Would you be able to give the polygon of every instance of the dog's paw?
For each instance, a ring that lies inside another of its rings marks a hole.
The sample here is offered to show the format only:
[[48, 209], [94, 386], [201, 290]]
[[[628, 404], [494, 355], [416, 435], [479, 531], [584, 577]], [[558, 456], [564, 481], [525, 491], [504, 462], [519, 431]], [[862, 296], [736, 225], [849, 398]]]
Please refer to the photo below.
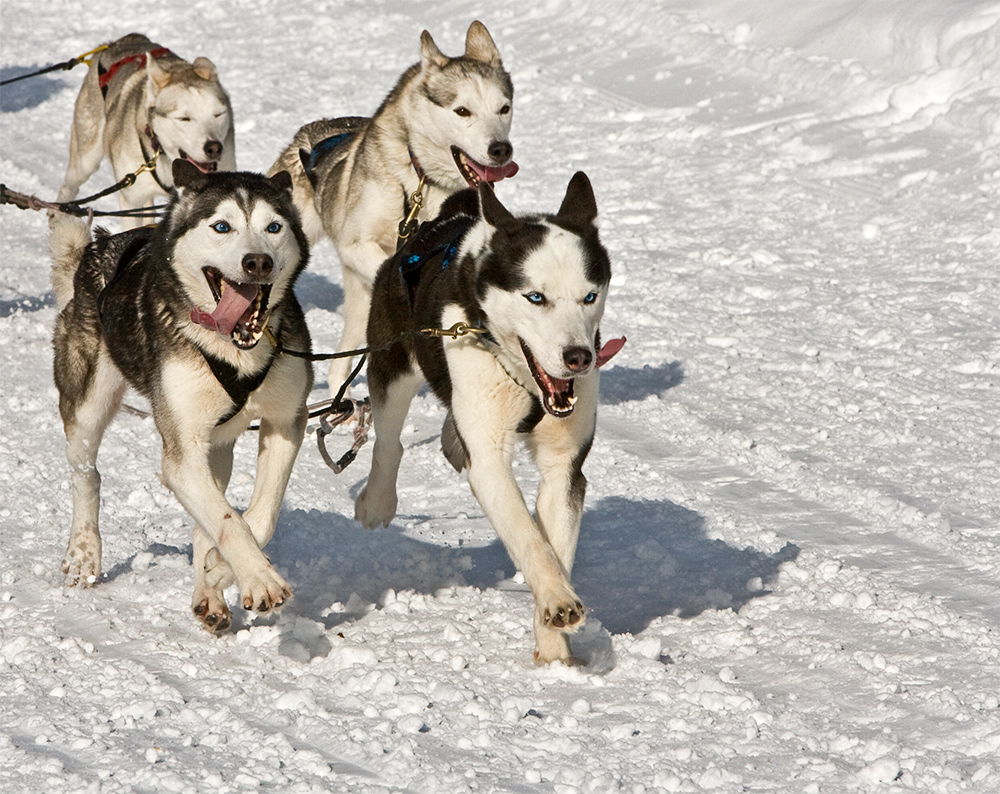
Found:
[[572, 633], [584, 625], [586, 618], [586, 609], [582, 602], [571, 589], [558, 597], [539, 599], [536, 604], [536, 624], [543, 628], [565, 633]]
[[586, 620], [586, 608], [567, 582], [564, 587], [556, 588], [550, 596], [537, 598], [534, 619], [534, 623], [536, 647], [534, 653], [534, 662], [539, 666], [555, 662], [560, 662], [569, 666], [575, 666], [583, 663], [570, 653], [569, 636], [583, 626]]
[[[557, 662], [565, 665], [568, 667], [582, 667], [586, 666], [586, 662], [578, 657], [574, 656], [569, 652], [568, 643], [565, 648], [560, 647], [554, 650], [543, 651], [540, 646], [536, 646], [533, 657], [535, 665], [540, 667], [549, 664]], [[564, 635], [559, 635], [561, 639], [565, 640]]]
[[65, 586], [74, 587], [80, 585], [87, 587], [95, 585], [101, 576], [101, 561], [100, 556], [85, 548], [71, 548], [67, 552], [61, 564], [61, 571], [65, 576]]
[[246, 577], [240, 582], [241, 602], [245, 610], [265, 613], [283, 606], [285, 602], [291, 599], [293, 594], [290, 587], [274, 569], [270, 567], [256, 575]]
[[567, 633], [545, 627], [536, 627], [535, 638], [534, 662], [538, 667], [555, 662], [561, 663], [567, 666], [583, 666], [584, 662], [571, 654], [569, 638]]
[[384, 496], [380, 498], [376, 496], [370, 486], [366, 486], [356, 500], [355, 509], [355, 519], [361, 523], [365, 528], [371, 529], [381, 526], [387, 526], [391, 522], [395, 515], [397, 504], [397, 498], [394, 491], [389, 497]]
[[193, 604], [192, 610], [195, 616], [203, 625], [206, 629], [214, 633], [220, 633], [229, 629], [232, 623], [231, 613], [226, 603], [213, 594], [209, 594]]

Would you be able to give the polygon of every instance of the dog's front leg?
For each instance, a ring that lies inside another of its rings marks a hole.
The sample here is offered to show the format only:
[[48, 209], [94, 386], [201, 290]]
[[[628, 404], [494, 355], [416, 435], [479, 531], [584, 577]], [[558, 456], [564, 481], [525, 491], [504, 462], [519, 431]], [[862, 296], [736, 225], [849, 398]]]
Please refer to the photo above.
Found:
[[260, 423], [258, 447], [257, 474], [249, 506], [243, 515], [259, 548], [263, 548], [273, 535], [288, 481], [304, 436], [307, 419], [304, 407], [291, 422], [276, 423], [263, 418]]
[[483, 447], [464, 435], [470, 454], [469, 483], [473, 492], [517, 567], [522, 571], [535, 599], [534, 622], [536, 645], [534, 657], [538, 665], [559, 661], [569, 664], [573, 663], [566, 634], [575, 632], [585, 621], [585, 608], [569, 582], [568, 574], [552, 546], [530, 514], [512, 472], [509, 454], [494, 444]]
[[373, 424], [376, 436], [368, 482], [356, 501], [355, 517], [366, 529], [388, 524], [396, 514], [397, 502], [396, 482], [403, 451], [400, 437], [410, 404], [424, 381], [421, 374], [413, 372], [397, 377], [386, 385], [382, 382], [377, 360], [373, 359], [369, 371]]
[[[342, 281], [344, 296], [341, 310], [344, 326], [337, 350], [342, 352], [361, 348], [365, 342], [368, 318], [372, 297], [372, 286], [375, 275], [382, 262], [392, 253], [395, 240], [384, 240], [385, 245], [364, 236], [365, 227], [360, 230], [363, 236], [356, 243], [338, 246], [337, 252], [342, 264]], [[328, 375], [328, 386], [331, 394], [335, 395], [352, 370], [352, 359], [346, 357], [332, 359]], [[366, 218], [365, 223], [377, 226], [379, 220]], [[337, 235], [331, 235], [331, 239], [337, 239]], [[345, 230], [348, 236], [352, 230]]]
[[594, 437], [598, 389], [598, 376], [596, 372], [585, 378], [578, 378], [576, 382], [577, 406], [571, 417], [556, 419], [545, 416], [530, 435], [529, 444], [541, 477], [536, 504], [536, 514], [540, 527], [549, 541], [568, 576], [572, 572], [583, 510], [587, 481], [582, 470]]
[[[195, 583], [192, 601], [192, 612], [211, 632], [224, 632], [232, 623], [230, 611], [222, 592], [236, 580], [232, 569], [222, 556], [211, 537], [201, 526], [196, 524], [193, 533], [193, 564], [195, 575]], [[216, 485], [220, 492], [225, 493], [230, 480], [233, 464], [233, 450], [234, 444], [230, 442], [213, 446], [210, 455], [210, 466]]]
[[248, 524], [235, 508], [230, 505], [216, 482], [209, 465], [208, 455], [203, 452], [209, 445], [208, 437], [194, 442], [182, 443], [180, 439], [164, 436], [163, 474], [165, 482], [188, 512], [212, 540], [223, 558], [231, 567], [240, 590], [242, 604], [245, 608], [263, 612], [282, 605], [291, 595], [291, 590], [284, 580], [273, 568], [259, 547]]

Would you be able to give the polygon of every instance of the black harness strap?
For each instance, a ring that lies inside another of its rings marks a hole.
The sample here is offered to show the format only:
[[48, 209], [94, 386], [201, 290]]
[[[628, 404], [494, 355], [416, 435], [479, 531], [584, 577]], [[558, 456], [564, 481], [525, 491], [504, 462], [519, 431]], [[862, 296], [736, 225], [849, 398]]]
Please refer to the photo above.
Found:
[[217, 421], [216, 426], [220, 426], [226, 423], [242, 410], [252, 393], [261, 386], [269, 372], [275, 357], [274, 352], [261, 370], [248, 376], [242, 376], [237, 369], [225, 361], [202, 351], [204, 357], [216, 379], [224, 389], [234, 404], [229, 412]]
[[423, 224], [416, 234], [398, 254], [400, 275], [407, 287], [411, 308], [414, 302], [417, 287], [424, 268], [431, 262], [436, 262], [439, 269], [444, 270], [453, 262], [465, 236], [476, 220], [466, 215], [458, 215]]
[[349, 145], [352, 140], [358, 135], [361, 129], [350, 129], [353, 123], [348, 119], [345, 123], [346, 129], [317, 142], [311, 149], [299, 148], [299, 157], [306, 175], [312, 185], [316, 187], [316, 170], [320, 163], [329, 155], [336, 152]]

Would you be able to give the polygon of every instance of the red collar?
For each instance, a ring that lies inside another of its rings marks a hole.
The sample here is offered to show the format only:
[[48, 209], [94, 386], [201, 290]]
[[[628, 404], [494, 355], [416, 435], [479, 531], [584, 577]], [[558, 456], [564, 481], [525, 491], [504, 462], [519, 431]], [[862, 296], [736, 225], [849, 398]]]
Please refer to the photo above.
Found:
[[[109, 67], [99, 73], [99, 85], [102, 91], [106, 93], [109, 84], [119, 69], [134, 62], [136, 70], [145, 67], [147, 60], [147, 52], [126, 57], [114, 63]], [[149, 54], [156, 60], [172, 53], [168, 48], [160, 47], [150, 51]]]

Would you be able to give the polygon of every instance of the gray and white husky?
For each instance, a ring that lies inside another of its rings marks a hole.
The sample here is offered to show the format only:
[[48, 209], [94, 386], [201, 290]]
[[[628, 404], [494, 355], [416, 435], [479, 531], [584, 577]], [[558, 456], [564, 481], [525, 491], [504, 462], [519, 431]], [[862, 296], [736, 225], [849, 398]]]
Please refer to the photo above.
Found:
[[[146, 207], [166, 197], [173, 186], [171, 163], [175, 159], [187, 160], [203, 172], [236, 169], [233, 118], [229, 97], [220, 83], [215, 65], [202, 56], [189, 63], [139, 33], [133, 33], [111, 43], [92, 60], [75, 105], [68, 166], [57, 201], [71, 201], [107, 155], [117, 181], [157, 157], [154, 171], [141, 173], [133, 184], [118, 193], [122, 210]], [[124, 219], [125, 229], [146, 222], [140, 219]]]
[[[363, 345], [372, 283], [380, 264], [396, 249], [400, 227], [423, 176], [425, 184], [416, 222], [436, 217], [444, 198], [460, 189], [513, 176], [517, 170], [509, 137], [513, 104], [513, 85], [491, 36], [483, 24], [474, 20], [467, 32], [464, 55], [452, 58], [442, 54], [427, 31], [421, 34], [421, 61], [408, 69], [371, 118], [353, 117], [316, 121], [300, 129], [271, 170], [288, 170], [293, 176], [295, 199], [311, 244], [325, 234], [332, 239], [342, 266], [344, 295], [343, 313], [344, 327], [338, 350], [353, 350]], [[350, 359], [335, 359], [330, 370], [330, 386], [335, 392], [350, 371]]]
[[[72, 477], [73, 515], [69, 543], [62, 566], [68, 585], [96, 583], [101, 573], [101, 538], [98, 528], [100, 477], [96, 467], [99, 444], [129, 384], [149, 399], [155, 424], [162, 438], [162, 478], [194, 520], [193, 561], [195, 572], [193, 611], [208, 629], [220, 632], [232, 622], [222, 591], [236, 581], [243, 607], [262, 612], [279, 607], [292, 593], [261, 550], [273, 534], [284, 492], [307, 424], [305, 401], [312, 384], [311, 366], [302, 359], [279, 355], [279, 349], [309, 351], [310, 340], [303, 313], [291, 290], [308, 259], [308, 245], [291, 197], [291, 181], [287, 172], [270, 177], [240, 172], [203, 173], [185, 160], [175, 160], [171, 177], [179, 192], [162, 224], [111, 235], [100, 231], [92, 242], [85, 223], [62, 215], [55, 217], [52, 238], [54, 284], [59, 310], [54, 336], [54, 370]], [[226, 499], [236, 441], [254, 418], [260, 420], [257, 478], [249, 506], [242, 515]]]
[[[595, 226], [597, 210], [590, 182], [582, 172], [572, 178], [559, 211], [554, 215], [513, 216], [501, 205], [487, 184], [449, 197], [437, 220], [425, 224], [377, 273], [367, 331], [371, 346], [368, 377], [376, 439], [368, 482], [356, 501], [356, 518], [367, 528], [389, 523], [397, 510], [396, 479], [403, 451], [399, 440], [410, 402], [425, 380], [449, 410], [442, 434], [443, 451], [458, 471], [466, 467], [472, 491], [534, 594], [535, 662], [573, 662], [567, 636], [585, 623], [585, 608], [570, 582], [586, 488], [582, 467], [594, 435], [598, 397], [598, 366], [621, 346], [618, 340], [600, 349], [599, 328], [610, 280], [610, 263]], [[525, 438], [542, 476], [533, 518], [511, 470], [516, 439]], [[452, 338], [425, 334], [422, 329], [454, 329], [469, 332]]]

